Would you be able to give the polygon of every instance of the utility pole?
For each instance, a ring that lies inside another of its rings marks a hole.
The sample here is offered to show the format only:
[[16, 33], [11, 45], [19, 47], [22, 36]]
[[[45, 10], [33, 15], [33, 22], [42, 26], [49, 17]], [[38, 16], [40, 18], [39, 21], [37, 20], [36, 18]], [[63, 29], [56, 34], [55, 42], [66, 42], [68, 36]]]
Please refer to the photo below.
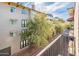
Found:
[[79, 2], [76, 2], [75, 7], [74, 20], [74, 37], [75, 39], [74, 38], [75, 42], [75, 55], [78, 56], [79, 56]]

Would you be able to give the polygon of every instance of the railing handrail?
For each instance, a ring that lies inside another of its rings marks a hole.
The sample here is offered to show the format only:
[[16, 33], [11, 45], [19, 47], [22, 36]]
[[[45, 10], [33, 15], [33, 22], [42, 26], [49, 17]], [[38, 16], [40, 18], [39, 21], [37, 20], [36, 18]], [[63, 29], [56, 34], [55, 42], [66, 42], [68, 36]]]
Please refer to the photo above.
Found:
[[50, 47], [63, 35], [61, 34], [49, 44], [41, 51], [35, 56], [40, 56], [41, 55]]

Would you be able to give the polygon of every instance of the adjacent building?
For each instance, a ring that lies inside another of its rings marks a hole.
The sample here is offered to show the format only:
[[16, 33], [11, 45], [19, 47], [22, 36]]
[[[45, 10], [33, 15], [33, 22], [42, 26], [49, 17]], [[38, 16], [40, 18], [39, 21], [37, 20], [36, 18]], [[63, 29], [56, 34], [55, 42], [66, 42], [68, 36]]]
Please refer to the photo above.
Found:
[[69, 19], [68, 17], [67, 21], [72, 22], [74, 21], [74, 7], [68, 9], [69, 13]]
[[[23, 49], [28, 47], [28, 41], [21, 41], [21, 39], [20, 32], [24, 32], [26, 28], [25, 29], [27, 21], [31, 18], [33, 18], [34, 14], [39, 13], [37, 14], [41, 14], [48, 15], [43, 13], [42, 13], [33, 9], [28, 8], [21, 5], [17, 3], [11, 2], [0, 2], [0, 51], [2, 51], [9, 47], [9, 51], [10, 49], [9, 53], [11, 53], [11, 55], [12, 55], [17, 52], [22, 50]], [[0, 52], [0, 56], [2, 53], [4, 52]]]

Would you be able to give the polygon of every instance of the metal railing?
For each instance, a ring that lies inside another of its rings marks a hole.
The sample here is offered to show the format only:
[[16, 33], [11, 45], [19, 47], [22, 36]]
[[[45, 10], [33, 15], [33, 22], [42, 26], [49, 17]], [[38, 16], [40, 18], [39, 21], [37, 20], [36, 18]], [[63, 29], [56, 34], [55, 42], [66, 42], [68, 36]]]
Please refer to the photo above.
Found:
[[65, 56], [69, 56], [68, 48], [70, 37], [65, 35], [66, 36], [62, 35], [60, 35], [47, 46], [35, 56], [59, 56], [57, 55]]

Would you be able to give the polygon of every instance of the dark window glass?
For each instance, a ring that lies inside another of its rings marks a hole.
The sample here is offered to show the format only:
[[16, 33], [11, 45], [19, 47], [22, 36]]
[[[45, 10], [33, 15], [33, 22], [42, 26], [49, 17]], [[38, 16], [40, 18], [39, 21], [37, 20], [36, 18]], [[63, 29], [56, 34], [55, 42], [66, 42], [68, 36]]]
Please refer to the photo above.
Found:
[[21, 23], [21, 27], [26, 27], [26, 20], [22, 20]]
[[12, 31], [11, 33], [10, 31], [10, 35], [12, 38], [14, 33]]
[[13, 24], [15, 24], [17, 20], [13, 19], [10, 19], [10, 23]]
[[11, 7], [11, 11], [12, 13], [16, 11], [16, 8], [15, 7]]
[[22, 10], [21, 13], [22, 14], [27, 14], [27, 11], [26, 10]]

